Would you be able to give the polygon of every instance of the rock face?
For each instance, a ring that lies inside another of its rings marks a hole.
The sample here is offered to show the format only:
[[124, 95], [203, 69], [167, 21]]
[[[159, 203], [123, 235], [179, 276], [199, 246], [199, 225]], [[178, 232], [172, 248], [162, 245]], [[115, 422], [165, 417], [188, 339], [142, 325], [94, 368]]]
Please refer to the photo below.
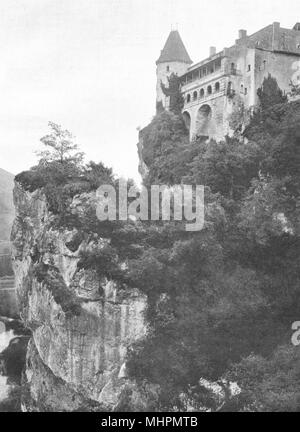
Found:
[[[14, 176], [0, 168], [0, 242], [8, 242], [10, 237], [10, 231], [14, 216], [13, 198], [13, 194]], [[2, 247], [0, 243], [0, 252]]]
[[[97, 243], [98, 248], [106, 242], [100, 238], [82, 237], [77, 229], [67, 229], [55, 226], [55, 217], [48, 209], [46, 198], [39, 190], [32, 193], [26, 192], [16, 183], [14, 194], [16, 217], [12, 231], [13, 249], [13, 262], [21, 317], [27, 327], [31, 329], [32, 335], [27, 354], [27, 365], [24, 378], [26, 389], [23, 405], [24, 410], [35, 411], [115, 410], [122, 396], [133, 384], [126, 376], [126, 354], [129, 346], [147, 333], [144, 319], [144, 312], [146, 305], [146, 297], [136, 289], [119, 289], [114, 282], [99, 276], [97, 271], [79, 266], [81, 252], [88, 250]], [[93, 199], [92, 193], [74, 198], [72, 207], [75, 214], [84, 210]]]
[[139, 162], [138, 169], [141, 176], [143, 180], [145, 180], [148, 174], [149, 170], [143, 158], [144, 138], [145, 131], [146, 131], [148, 126], [145, 127], [145, 128], [139, 131], [139, 140], [137, 145]]

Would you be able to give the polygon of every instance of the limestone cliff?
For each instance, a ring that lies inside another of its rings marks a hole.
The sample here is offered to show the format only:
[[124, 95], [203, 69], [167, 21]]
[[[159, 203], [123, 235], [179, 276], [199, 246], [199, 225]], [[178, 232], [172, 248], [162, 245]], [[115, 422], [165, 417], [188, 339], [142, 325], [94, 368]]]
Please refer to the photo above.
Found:
[[[22, 409], [32, 411], [116, 410], [124, 394], [130, 387], [131, 395], [135, 390], [134, 384], [126, 376], [126, 353], [131, 344], [146, 334], [146, 328], [143, 312], [146, 306], [146, 297], [136, 289], [120, 287], [114, 282], [100, 276], [97, 271], [79, 266], [81, 253], [95, 247], [100, 248], [108, 241], [95, 236], [81, 235], [78, 228], [64, 228], [55, 224], [55, 216], [49, 211], [46, 198], [40, 190], [30, 193], [23, 190], [17, 183], [14, 192], [16, 215], [12, 233], [14, 269], [21, 317], [27, 327], [31, 329], [32, 335], [27, 354], [27, 363], [24, 380], [26, 390]], [[71, 206], [73, 214], [77, 215], [87, 207], [93, 208], [95, 198], [94, 192], [75, 197]]]
[[9, 241], [9, 235], [14, 215], [13, 201], [12, 198], [13, 182], [14, 176], [0, 168], [0, 243], [0, 250], [1, 252], [6, 245], [5, 243]]

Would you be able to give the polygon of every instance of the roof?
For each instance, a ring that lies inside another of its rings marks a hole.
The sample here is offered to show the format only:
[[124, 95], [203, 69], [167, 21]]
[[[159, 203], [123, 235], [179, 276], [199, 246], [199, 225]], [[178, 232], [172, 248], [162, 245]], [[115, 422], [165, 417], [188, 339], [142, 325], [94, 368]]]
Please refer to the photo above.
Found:
[[156, 63], [160, 63], [176, 61], [183, 62], [189, 64], [193, 63], [192, 62], [186, 49], [183, 43], [179, 33], [177, 30], [172, 30], [169, 35], [169, 36], [161, 53], [159, 58]]

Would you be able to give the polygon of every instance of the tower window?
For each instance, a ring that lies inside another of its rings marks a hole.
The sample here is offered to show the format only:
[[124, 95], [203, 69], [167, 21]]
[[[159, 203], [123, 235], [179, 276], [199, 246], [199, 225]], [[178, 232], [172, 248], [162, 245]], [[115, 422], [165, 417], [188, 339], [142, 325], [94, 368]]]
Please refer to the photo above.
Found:
[[251, 65], [249, 63], [248, 67], [247, 71], [248, 70], [249, 73], [251, 70]]
[[248, 92], [248, 90], [245, 86], [244, 93], [246, 96]]
[[167, 73], [168, 72], [170, 71], [170, 67], [168, 65], [166, 68]]

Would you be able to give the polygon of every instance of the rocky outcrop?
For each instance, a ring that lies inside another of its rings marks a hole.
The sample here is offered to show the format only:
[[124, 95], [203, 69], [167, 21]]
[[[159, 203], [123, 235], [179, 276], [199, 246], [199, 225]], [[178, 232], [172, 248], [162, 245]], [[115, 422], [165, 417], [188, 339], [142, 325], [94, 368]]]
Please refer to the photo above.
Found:
[[149, 172], [149, 169], [146, 164], [143, 157], [144, 141], [144, 137], [146, 129], [147, 131], [148, 126], [145, 127], [145, 128], [139, 131], [139, 140], [137, 145], [139, 162], [138, 169], [139, 172], [143, 180], [145, 180]]
[[[94, 269], [83, 267], [79, 265], [82, 252], [90, 250], [97, 245], [98, 249], [105, 246], [108, 240], [82, 234], [78, 228], [63, 228], [55, 223], [56, 217], [49, 211], [46, 198], [39, 190], [32, 193], [26, 192], [16, 183], [14, 195], [16, 215], [12, 233], [13, 247], [13, 262], [21, 317], [26, 326], [32, 330], [32, 336], [27, 355], [27, 365], [24, 377], [27, 391], [23, 403], [23, 409], [30, 411], [58, 411], [116, 409], [128, 387], [133, 391], [134, 384], [126, 377], [126, 356], [128, 347], [146, 334], [146, 326], [144, 320], [144, 312], [146, 305], [146, 297], [136, 289], [120, 287], [114, 282], [103, 277]], [[80, 215], [89, 205], [92, 209], [95, 196], [91, 193], [75, 197], [71, 206], [74, 215]]]
[[7, 243], [5, 243], [9, 241], [11, 227], [13, 220], [14, 216], [13, 197], [13, 190], [14, 178], [13, 174], [9, 173], [4, 170], [0, 168], [0, 251], [2, 251], [2, 248], [7, 247]]

